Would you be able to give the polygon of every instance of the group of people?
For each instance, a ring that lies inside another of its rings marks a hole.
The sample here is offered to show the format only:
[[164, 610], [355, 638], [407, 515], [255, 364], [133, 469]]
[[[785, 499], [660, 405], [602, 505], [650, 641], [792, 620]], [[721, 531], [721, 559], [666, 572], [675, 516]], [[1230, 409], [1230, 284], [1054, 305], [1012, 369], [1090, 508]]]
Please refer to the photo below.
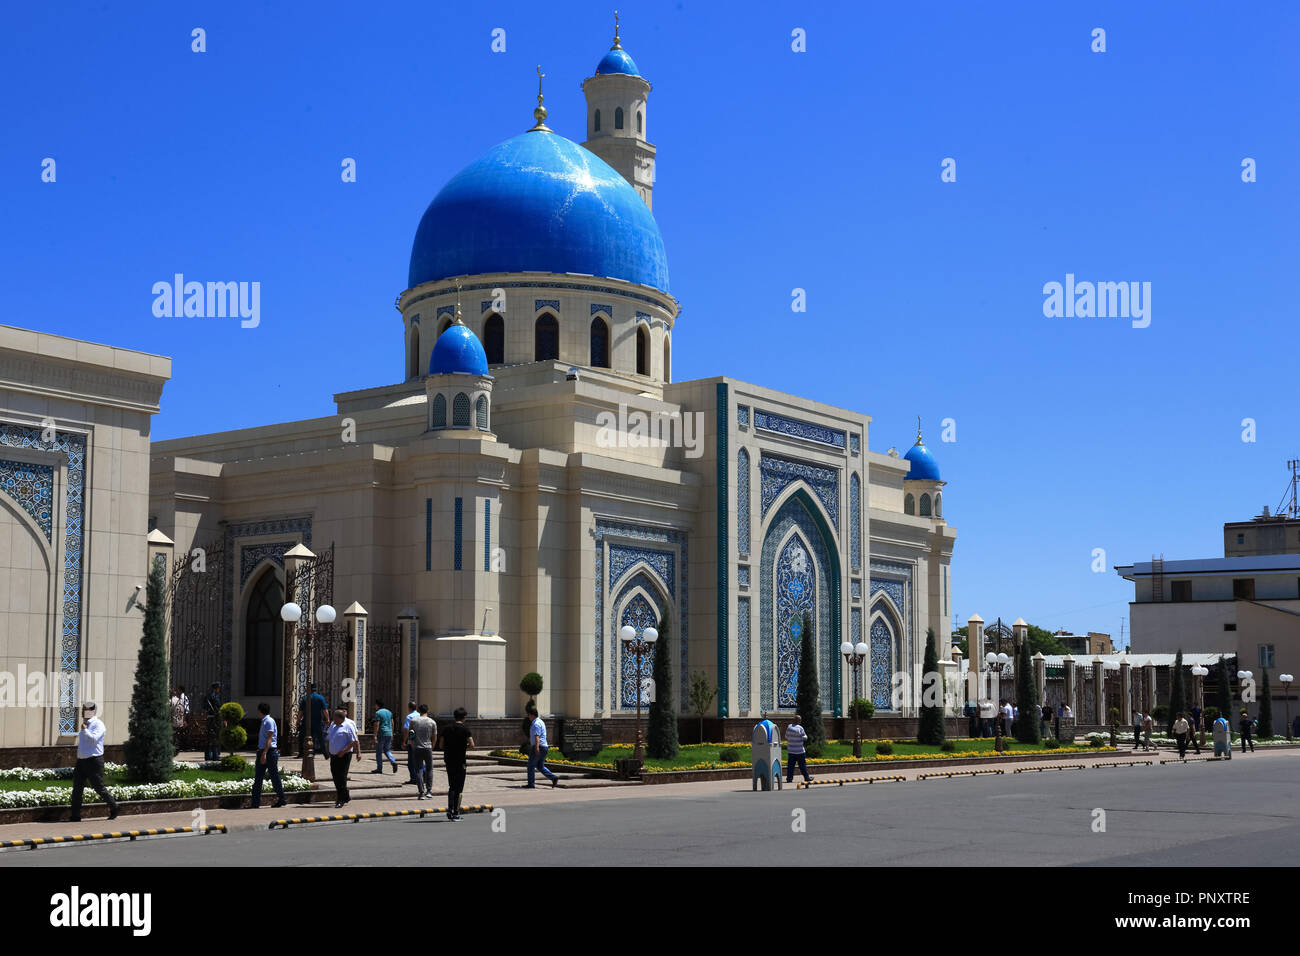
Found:
[[[1020, 708], [1013, 702], [1004, 698], [996, 703], [989, 697], [976, 702], [968, 700], [963, 711], [968, 721], [968, 736], [972, 738], [1010, 735], [1017, 720], [1021, 718]], [[1044, 704], [1040, 706], [1036, 705], [1024, 716], [1039, 718], [1040, 736], [1047, 737], [1051, 730], [1053, 717], [1074, 720], [1073, 710], [1066, 704], [1060, 704], [1054, 714], [1051, 705]]]

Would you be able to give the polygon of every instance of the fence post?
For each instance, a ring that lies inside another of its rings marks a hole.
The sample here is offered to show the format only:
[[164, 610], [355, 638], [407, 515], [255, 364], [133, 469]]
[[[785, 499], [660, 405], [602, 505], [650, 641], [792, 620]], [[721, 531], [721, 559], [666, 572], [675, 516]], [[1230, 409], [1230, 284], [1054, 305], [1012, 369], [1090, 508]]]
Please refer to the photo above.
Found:
[[[298, 626], [285, 622], [284, 627], [282, 661], [282, 712], [279, 736], [281, 754], [291, 754], [295, 745], [299, 729], [294, 723], [300, 665], [299, 658]], [[308, 613], [312, 602], [310, 593], [302, 594], [297, 587], [300, 568], [302, 564], [315, 558], [315, 554], [299, 542], [284, 555], [285, 579], [285, 604], [294, 603], [302, 607], [304, 616]], [[311, 626], [310, 620], [301, 622], [301, 626]], [[306, 587], [310, 592], [310, 581]]]
[[348, 645], [352, 652], [348, 656], [348, 677], [352, 683], [356, 713], [354, 717], [360, 727], [364, 727], [364, 720], [368, 713], [366, 706], [366, 691], [365, 687], [367, 630], [368, 611], [355, 600], [344, 612], [346, 624]]
[[418, 701], [419, 615], [415, 609], [407, 608], [398, 616], [398, 622], [400, 637], [400, 671], [398, 683], [399, 691], [405, 693], [405, 701]]

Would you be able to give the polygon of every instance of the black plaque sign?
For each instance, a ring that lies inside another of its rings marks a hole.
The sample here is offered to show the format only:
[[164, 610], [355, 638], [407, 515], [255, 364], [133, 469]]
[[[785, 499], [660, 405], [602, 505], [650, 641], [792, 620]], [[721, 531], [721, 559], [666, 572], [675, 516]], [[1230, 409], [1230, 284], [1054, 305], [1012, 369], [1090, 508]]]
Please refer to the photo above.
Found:
[[599, 719], [588, 719], [566, 718], [563, 723], [563, 743], [561, 749], [566, 756], [576, 758], [596, 755], [603, 747], [603, 721]]
[[1076, 722], [1074, 718], [1057, 718], [1058, 729], [1057, 736], [1058, 741], [1062, 744], [1070, 744], [1074, 742], [1076, 734]]

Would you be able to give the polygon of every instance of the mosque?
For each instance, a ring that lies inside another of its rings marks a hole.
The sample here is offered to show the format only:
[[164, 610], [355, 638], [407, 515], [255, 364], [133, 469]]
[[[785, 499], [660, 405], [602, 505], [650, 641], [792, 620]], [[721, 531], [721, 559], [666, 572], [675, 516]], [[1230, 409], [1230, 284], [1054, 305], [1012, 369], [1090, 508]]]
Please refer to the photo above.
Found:
[[[652, 211], [657, 149], [649, 140], [649, 85], [615, 32], [614, 44], [585, 81], [586, 135], [581, 146], [548, 127], [541, 91], [532, 127], [490, 149], [447, 182], [418, 222], [392, 340], [402, 348], [402, 381], [334, 395], [336, 415], [157, 442], [150, 447], [148, 559], [173, 567], [171, 625], [175, 669], [198, 694], [212, 676], [247, 707], [288, 693], [281, 608], [291, 599], [305, 610], [298, 632], [312, 632], [316, 605], [338, 608], [342, 671], [317, 656], [316, 678], [346, 676], [361, 714], [378, 696], [399, 707], [409, 694], [441, 714], [463, 705], [478, 717], [514, 717], [523, 710], [522, 675], [542, 674], [541, 711], [570, 718], [612, 718], [635, 711], [639, 665], [648, 676], [654, 654], [670, 654], [673, 702], [687, 714], [683, 690], [700, 671], [718, 690], [716, 716], [745, 719], [794, 709], [803, 614], [812, 617], [825, 713], [841, 715], [853, 696], [841, 642], [869, 644], [862, 691], [881, 711], [910, 716], [913, 705], [895, 706], [890, 686], [901, 671], [917, 696], [927, 628], [946, 657], [954, 529], [944, 520], [941, 471], [919, 432], [908, 453], [869, 451], [871, 417], [723, 376], [674, 382], [673, 338], [681, 305], [671, 292], [667, 253]], [[641, 663], [619, 633], [654, 625], [662, 637]]]

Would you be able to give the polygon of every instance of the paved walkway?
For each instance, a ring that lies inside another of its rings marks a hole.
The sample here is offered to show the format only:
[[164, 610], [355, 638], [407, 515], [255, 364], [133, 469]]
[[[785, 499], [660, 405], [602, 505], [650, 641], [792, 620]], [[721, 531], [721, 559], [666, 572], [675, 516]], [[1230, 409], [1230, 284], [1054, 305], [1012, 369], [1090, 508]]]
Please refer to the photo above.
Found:
[[[666, 798], [697, 797], [751, 790], [751, 780], [725, 780], [654, 786], [586, 778], [558, 771], [562, 783], [556, 789], [540, 779], [536, 790], [525, 789], [526, 769], [505, 767], [472, 756], [462, 803], [510, 806], [641, 797]], [[424, 806], [445, 806], [447, 780], [440, 758], [435, 768], [433, 801], [418, 801], [408, 780], [405, 762], [399, 764], [398, 773], [369, 774], [372, 765], [364, 762], [359, 772], [355, 765], [348, 779], [352, 800], [345, 811], [335, 811], [332, 795], [315, 804], [291, 804], [287, 809], [270, 809], [275, 794], [265, 789], [261, 809], [216, 809], [204, 811], [203, 824], [223, 824], [232, 829], [243, 828], [265, 829], [271, 820], [292, 816], [330, 815], [339, 812], [368, 812], [415, 809]], [[110, 823], [102, 804], [86, 804], [81, 824], [64, 821], [0, 825], [0, 841], [120, 830], [192, 826], [195, 811], [122, 815]], [[1014, 762], [990, 759], [954, 765], [952, 771], [1004, 769], [1006, 777], [1030, 767], [1169, 759], [1170, 754], [1122, 751], [1081, 755], [1077, 758]], [[946, 767], [910, 767], [903, 761], [864, 772], [850, 772], [812, 765], [809, 770], [815, 781], [901, 775], [912, 781], [921, 775], [948, 772]], [[317, 759], [317, 782], [330, 787], [327, 762]], [[300, 758], [290, 757], [282, 762], [290, 769], [297, 769]], [[1116, 773], [1141, 773], [1143, 769], [1118, 767]], [[178, 755], [178, 759], [201, 759], [200, 755]]]

